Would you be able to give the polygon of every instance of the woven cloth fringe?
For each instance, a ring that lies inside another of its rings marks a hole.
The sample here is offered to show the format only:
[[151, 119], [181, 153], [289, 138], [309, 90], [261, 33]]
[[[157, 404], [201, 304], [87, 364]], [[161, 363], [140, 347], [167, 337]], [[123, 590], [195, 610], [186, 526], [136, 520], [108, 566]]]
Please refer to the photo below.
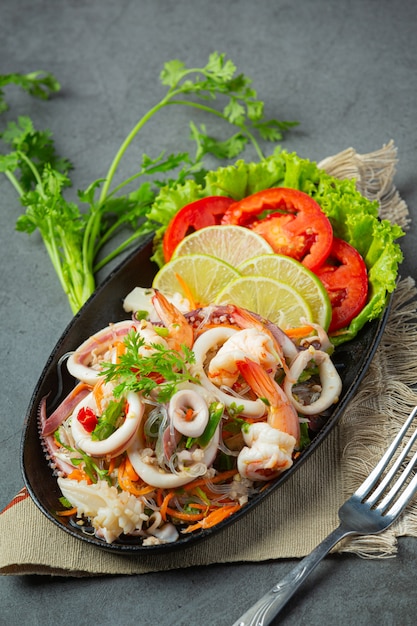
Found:
[[[135, 574], [217, 563], [246, 562], [305, 556], [338, 524], [337, 510], [368, 474], [417, 402], [417, 289], [412, 278], [403, 278], [398, 284], [383, 337], [371, 365], [358, 390], [338, 424], [315, 452], [300, 468], [297, 473], [259, 507], [218, 535], [189, 549], [163, 555], [144, 555], [139, 557], [111, 554], [68, 536], [45, 518], [30, 499], [24, 488], [0, 515], [0, 574], [45, 574], [72, 576]], [[392, 141], [381, 149], [367, 155], [359, 155], [351, 148], [318, 164], [332, 175], [342, 178], [354, 178], [360, 191], [371, 200], [379, 201], [381, 218], [386, 218], [406, 229], [410, 221], [406, 205], [401, 199], [393, 183], [398, 154]], [[404, 535], [417, 536], [417, 501], [415, 501], [397, 523], [381, 535], [346, 539], [334, 548], [334, 552], [350, 552], [368, 558], [381, 558], [395, 556], [397, 549], [397, 538]]]
[[409, 227], [410, 217], [406, 203], [402, 200], [394, 184], [394, 179], [397, 163], [397, 149], [392, 140], [380, 149], [364, 155], [358, 154], [353, 148], [349, 148], [336, 155], [328, 157], [318, 163], [318, 166], [334, 177], [342, 179], [355, 179], [357, 189], [368, 199], [379, 203], [379, 214], [382, 219], [388, 219], [392, 222], [397, 224], [405, 230]]
[[[411, 388], [417, 384], [417, 352], [414, 347], [417, 339], [417, 324], [415, 298], [417, 293], [413, 279], [409, 278], [399, 284], [395, 296], [395, 304], [378, 350], [366, 377], [344, 416], [340, 425], [342, 441], [348, 441], [343, 450], [342, 463], [344, 470], [343, 488], [347, 499], [369, 472], [417, 402], [417, 393]], [[337, 178], [355, 179], [357, 188], [368, 200], [379, 202], [379, 214], [382, 219], [387, 219], [407, 230], [410, 224], [410, 217], [406, 203], [402, 200], [394, 184], [397, 161], [397, 149], [392, 140], [378, 150], [361, 156], [352, 148], [323, 160], [318, 165]], [[396, 536], [417, 534], [417, 504], [413, 503], [396, 525], [381, 535], [347, 539], [336, 546], [335, 551], [354, 552], [366, 557], [376, 555], [380, 557], [391, 556], [396, 553]]]
[[[340, 440], [346, 442], [342, 452], [343, 490], [345, 499], [358, 487], [386, 449], [388, 442], [392, 440], [417, 402], [417, 392], [414, 388], [417, 382], [417, 326], [416, 303], [417, 291], [413, 280], [409, 278], [401, 281], [397, 289], [390, 317], [379, 347], [371, 366], [357, 393], [349, 406], [340, 423]], [[380, 535], [366, 536], [346, 540], [337, 547], [338, 551], [354, 552], [364, 556], [377, 556], [382, 557], [395, 555], [397, 548], [396, 537], [406, 535], [417, 535], [417, 503], [415, 500], [408, 508], [406, 514], [389, 530]]]

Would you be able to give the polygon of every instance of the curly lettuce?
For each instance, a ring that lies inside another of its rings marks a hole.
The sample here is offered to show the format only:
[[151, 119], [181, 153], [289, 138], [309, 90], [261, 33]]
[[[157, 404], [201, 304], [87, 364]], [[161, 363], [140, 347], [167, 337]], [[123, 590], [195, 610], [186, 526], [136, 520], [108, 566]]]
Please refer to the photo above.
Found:
[[395, 290], [399, 265], [403, 258], [401, 249], [396, 240], [405, 234], [400, 226], [379, 218], [379, 203], [366, 198], [357, 190], [355, 179], [338, 179], [330, 175], [313, 161], [301, 158], [295, 153], [280, 151], [259, 162], [249, 162], [238, 160], [235, 164], [207, 172], [200, 183], [190, 180], [174, 188], [162, 188], [147, 217], [161, 225], [156, 234], [153, 259], [160, 267], [164, 263], [161, 244], [164, 231], [173, 215], [186, 204], [210, 195], [224, 195], [239, 200], [260, 190], [276, 186], [291, 187], [307, 193], [317, 201], [332, 223], [334, 234], [354, 246], [364, 258], [368, 270], [369, 290], [368, 301], [361, 313], [353, 319], [349, 326], [331, 337], [336, 345], [352, 339], [367, 322], [380, 317], [387, 303], [388, 296]]

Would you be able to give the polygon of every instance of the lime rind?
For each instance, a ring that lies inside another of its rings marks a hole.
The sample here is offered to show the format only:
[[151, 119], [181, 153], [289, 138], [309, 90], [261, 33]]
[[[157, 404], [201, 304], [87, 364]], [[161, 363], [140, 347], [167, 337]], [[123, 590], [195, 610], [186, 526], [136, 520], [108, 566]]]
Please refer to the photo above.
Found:
[[219, 292], [215, 301], [216, 304], [234, 304], [257, 313], [276, 324], [283, 329], [300, 326], [303, 322], [313, 322], [313, 315], [309, 305], [296, 289], [286, 283], [275, 279], [262, 276], [240, 276], [228, 284]]
[[323, 284], [317, 276], [307, 268], [295, 259], [279, 254], [262, 254], [250, 258], [246, 260], [237, 267], [238, 271], [243, 275], [257, 275], [276, 279], [289, 285], [295, 289], [304, 299], [310, 307], [313, 317], [312, 321], [319, 324], [327, 331], [331, 320], [332, 310], [328, 294]]
[[240, 276], [238, 270], [227, 263], [213, 256], [205, 254], [192, 254], [173, 258], [158, 271], [153, 280], [152, 287], [159, 290], [168, 296], [178, 293], [187, 299], [187, 294], [177, 276], [181, 277], [192, 295], [194, 302], [201, 306], [213, 303], [219, 291], [236, 278]]
[[264, 254], [273, 254], [273, 249], [269, 244], [262, 236], [247, 228], [235, 225], [215, 225], [200, 229], [188, 235], [179, 243], [174, 252], [172, 258], [193, 254], [208, 254], [221, 260], [227, 263], [233, 267], [236, 267], [246, 259], [249, 249], [252, 256]]

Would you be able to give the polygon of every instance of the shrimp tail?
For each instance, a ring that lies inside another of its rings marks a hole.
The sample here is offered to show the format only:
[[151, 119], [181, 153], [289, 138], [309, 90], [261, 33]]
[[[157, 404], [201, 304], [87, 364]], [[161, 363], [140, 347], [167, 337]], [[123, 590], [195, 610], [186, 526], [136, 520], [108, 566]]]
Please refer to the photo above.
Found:
[[242, 376], [257, 396], [265, 402], [267, 409], [268, 416], [267, 421], [272, 427], [285, 432], [291, 435], [299, 442], [300, 436], [300, 429], [298, 413], [289, 399], [283, 390], [267, 372], [257, 363], [247, 358], [237, 362], [237, 366]]
[[179, 350], [182, 345], [192, 348], [194, 337], [193, 330], [186, 318], [159, 290], [155, 289], [152, 299], [152, 303], [157, 314], [169, 332], [168, 343], [175, 349]]

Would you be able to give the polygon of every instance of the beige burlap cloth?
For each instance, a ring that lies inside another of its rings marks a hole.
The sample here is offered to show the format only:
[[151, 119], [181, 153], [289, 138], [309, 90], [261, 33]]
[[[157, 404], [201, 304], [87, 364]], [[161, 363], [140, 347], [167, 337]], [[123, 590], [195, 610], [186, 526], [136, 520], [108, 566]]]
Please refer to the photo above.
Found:
[[[231, 527], [192, 547], [163, 555], [131, 556], [115, 555], [72, 538], [44, 517], [23, 489], [0, 515], [0, 573], [5, 574], [48, 574], [68, 576], [87, 576], [109, 574], [137, 574], [199, 565], [300, 557], [311, 551], [338, 523], [337, 511], [342, 502], [354, 491], [378, 459], [410, 411], [417, 403], [417, 390], [413, 390], [417, 382], [417, 290], [411, 277], [399, 282], [385, 332], [372, 364], [356, 395], [337, 426], [317, 450], [286, 483], [257, 508]], [[407, 229], [409, 213], [393, 184], [397, 156], [395, 145], [391, 142], [378, 151], [360, 156], [351, 148], [319, 164], [339, 178], [354, 177], [361, 192], [380, 202], [381, 214]], [[381, 535], [346, 540], [335, 549], [371, 557], [394, 556], [397, 549], [397, 537], [404, 535], [417, 536], [417, 500], [393, 527]]]

